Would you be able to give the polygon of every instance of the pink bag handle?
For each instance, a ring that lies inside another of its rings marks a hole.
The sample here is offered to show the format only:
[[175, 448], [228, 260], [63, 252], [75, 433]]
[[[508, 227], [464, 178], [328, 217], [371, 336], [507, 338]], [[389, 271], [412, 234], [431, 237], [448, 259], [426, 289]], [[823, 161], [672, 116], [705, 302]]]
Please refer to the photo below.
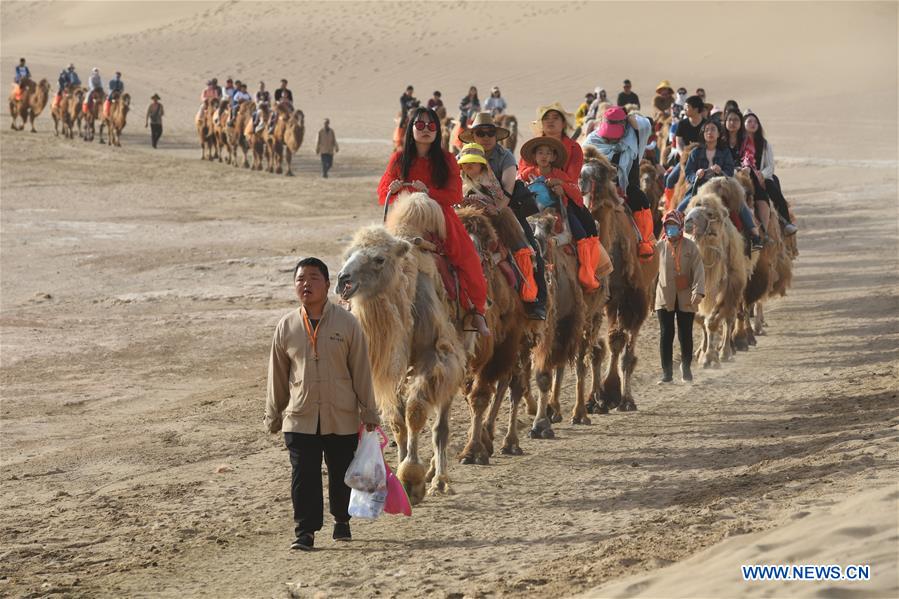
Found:
[[[377, 425], [376, 430], [379, 434], [381, 438], [380, 444], [380, 448], [383, 450], [388, 444], [389, 440], [386, 434], [379, 425], [378, 427]], [[362, 433], [365, 432], [365, 425], [361, 423], [358, 432], [358, 436], [361, 438]]]

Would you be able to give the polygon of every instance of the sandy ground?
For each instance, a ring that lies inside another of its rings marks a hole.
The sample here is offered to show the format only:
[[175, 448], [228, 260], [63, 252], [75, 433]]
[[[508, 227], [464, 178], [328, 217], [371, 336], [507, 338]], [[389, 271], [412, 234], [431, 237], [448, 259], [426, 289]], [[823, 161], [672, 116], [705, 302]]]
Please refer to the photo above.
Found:
[[[267, 351], [275, 322], [293, 303], [289, 272], [297, 256], [316, 253], [335, 268], [354, 229], [378, 219], [373, 190], [384, 163], [395, 97], [409, 80], [460, 96], [473, 76], [485, 88], [499, 82], [521, 115], [559, 96], [570, 103], [597, 82], [574, 66], [536, 82], [529, 73], [546, 68], [550, 58], [523, 59], [527, 41], [548, 26], [570, 28], [572, 53], [586, 54], [601, 18], [652, 15], [656, 5], [490, 5], [479, 21], [472, 6], [226, 4], [157, 5], [2, 3], [2, 76], [26, 53], [37, 76], [52, 76], [69, 60], [110, 71], [120, 64], [134, 96], [161, 91], [168, 115], [163, 150], [151, 151], [138, 117], [127, 125], [122, 150], [55, 139], [47, 115], [38, 118], [39, 134], [0, 132], [0, 307], [2, 411], [0, 594], [14, 596], [501, 596], [897, 596], [897, 515], [899, 448], [899, 267], [896, 140], [896, 5], [832, 6], [819, 17], [817, 34], [794, 35], [738, 76], [726, 71], [727, 59], [708, 50], [697, 64], [658, 63], [658, 49], [640, 47], [630, 66], [601, 69], [605, 85], [629, 75], [647, 100], [660, 72], [677, 84], [701, 66], [710, 70], [701, 82], [715, 98], [732, 95], [761, 113], [778, 156], [778, 171], [802, 226], [794, 286], [788, 297], [768, 305], [768, 335], [720, 370], [698, 372], [696, 385], [656, 388], [657, 324], [648, 320], [639, 346], [636, 413], [596, 418], [592, 427], [557, 426], [557, 441], [523, 440], [524, 457], [497, 456], [490, 466], [451, 467], [455, 496], [429, 498], [411, 517], [354, 523], [355, 543], [335, 546], [324, 533], [314, 554], [290, 553], [289, 465], [281, 441], [261, 431]], [[290, 77], [312, 124], [327, 113], [344, 141], [332, 179], [321, 181], [308, 142], [297, 157], [298, 177], [281, 178], [200, 162], [191, 127], [198, 82], [214, 74], [247, 72], [256, 60], [252, 77]], [[743, 583], [740, 563], [871, 563], [871, 582]], [[806, 10], [791, 4], [778, 11], [745, 8], [740, 22], [796, 32]], [[471, 46], [490, 31], [508, 52], [479, 60]], [[468, 411], [460, 400], [453, 409], [452, 451], [462, 448]], [[242, 54], [219, 43], [251, 24]], [[273, 56], [270, 47], [290, 35], [291, 56]], [[709, 20], [738, 9], [714, 5]], [[376, 34], [397, 23], [392, 43]], [[47, 36], [25, 34], [39, 25]]]

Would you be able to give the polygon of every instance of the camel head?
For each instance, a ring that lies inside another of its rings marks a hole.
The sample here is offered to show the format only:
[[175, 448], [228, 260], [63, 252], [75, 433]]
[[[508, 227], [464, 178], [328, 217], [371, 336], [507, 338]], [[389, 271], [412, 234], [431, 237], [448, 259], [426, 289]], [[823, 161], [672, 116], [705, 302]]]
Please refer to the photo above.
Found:
[[618, 204], [617, 200], [616, 181], [617, 171], [607, 158], [589, 145], [585, 152], [585, 161], [579, 176], [579, 189], [589, 203], [590, 208], [594, 212], [602, 208], [615, 208]]
[[542, 256], [546, 258], [551, 244], [556, 236], [560, 234], [560, 230], [561, 220], [559, 211], [554, 207], [548, 207], [540, 212], [534, 219], [534, 235], [539, 247]]
[[358, 231], [345, 254], [344, 264], [337, 277], [336, 293], [344, 300], [357, 299], [370, 299], [378, 296], [396, 284], [396, 280], [401, 271], [401, 264], [411, 248], [411, 244], [390, 234], [386, 229], [380, 226], [371, 226]]
[[130, 107], [131, 96], [127, 93], [125, 93], [122, 97], [122, 103], [125, 108]]
[[304, 114], [301, 110], [297, 109], [292, 113], [292, 119], [295, 125], [300, 127], [304, 127]]
[[479, 255], [483, 256], [489, 253], [491, 248], [495, 247], [497, 242], [497, 235], [490, 221], [481, 209], [473, 206], [467, 206], [457, 210], [457, 214], [470, 237]]
[[646, 160], [640, 162], [640, 188], [645, 192], [653, 188], [657, 180], [657, 175], [654, 164]]
[[723, 238], [723, 230], [725, 226], [725, 221], [729, 218], [727, 210], [719, 198], [703, 189], [701, 194], [691, 200], [685, 219], [684, 231], [695, 240], [706, 238], [710, 240]]

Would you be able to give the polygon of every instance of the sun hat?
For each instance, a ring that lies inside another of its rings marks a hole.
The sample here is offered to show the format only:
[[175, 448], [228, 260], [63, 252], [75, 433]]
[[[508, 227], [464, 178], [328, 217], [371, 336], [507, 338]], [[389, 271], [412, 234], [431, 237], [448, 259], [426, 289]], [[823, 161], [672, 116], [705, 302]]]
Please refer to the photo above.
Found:
[[154, 93], [151, 97], [151, 99], [159, 100], [161, 99], [159, 95]]
[[474, 143], [469, 143], [464, 145], [459, 155], [458, 164], [482, 164], [486, 166], [489, 166], [485, 156], [484, 148], [480, 144]]
[[658, 93], [661, 89], [666, 89], [670, 90], [673, 95], [674, 91], [674, 90], [668, 80], [662, 80], [657, 86], [655, 91]]
[[612, 106], [604, 111], [602, 121], [598, 128], [598, 135], [607, 139], [618, 140], [624, 135], [627, 114], [623, 108], [619, 106]]
[[525, 161], [531, 164], [536, 164], [535, 153], [538, 147], [543, 146], [549, 146], [556, 154], [556, 159], [551, 166], [562, 169], [568, 161], [568, 153], [562, 142], [554, 138], [546, 136], [539, 137], [535, 137], [529, 140], [521, 147], [520, 154]]
[[537, 108], [537, 119], [532, 124], [535, 135], [542, 135], [542, 126], [541, 121], [548, 112], [555, 111], [559, 113], [565, 122], [565, 132], [568, 133], [574, 130], [575, 127], [573, 114], [566, 112], [560, 102], [556, 101], [549, 105], [541, 106]]
[[484, 128], [489, 127], [495, 128], [497, 141], [503, 140], [509, 137], [512, 133], [507, 129], [502, 127], [496, 126], [491, 112], [479, 112], [466, 130], [459, 135], [460, 140], [466, 143], [471, 143], [475, 142], [474, 129], [480, 127]]

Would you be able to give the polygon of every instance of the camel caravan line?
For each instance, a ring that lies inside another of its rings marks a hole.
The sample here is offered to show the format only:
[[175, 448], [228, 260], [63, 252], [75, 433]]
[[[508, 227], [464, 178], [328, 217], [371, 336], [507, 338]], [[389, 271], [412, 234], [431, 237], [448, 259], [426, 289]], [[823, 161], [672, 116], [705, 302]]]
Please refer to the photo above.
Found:
[[[57, 136], [61, 134], [68, 139], [74, 139], [76, 134], [85, 141], [90, 142], [96, 137], [99, 143], [121, 147], [121, 134], [125, 126], [130, 108], [131, 98], [129, 94], [115, 92], [109, 96], [101, 89], [96, 89], [89, 93], [87, 89], [79, 86], [67, 86], [61, 94], [55, 95], [51, 104], [50, 113], [54, 123], [54, 131]], [[13, 130], [24, 130], [26, 122], [31, 124], [31, 132], [36, 132], [34, 121], [44, 110], [49, 99], [50, 85], [45, 78], [36, 83], [29, 78], [21, 81], [19, 85], [14, 87], [9, 97], [9, 104]], [[104, 129], [108, 130], [108, 141], [103, 138]], [[21, 118], [21, 125], [17, 124]]]
[[[384, 223], [359, 229], [345, 251], [335, 290], [360, 321], [368, 337], [376, 400], [397, 442], [399, 462], [397, 473], [415, 504], [428, 494], [450, 493], [449, 465], [450, 409], [457, 394], [465, 396], [470, 416], [464, 446], [456, 458], [462, 464], [488, 464], [495, 451], [512, 456], [522, 455], [517, 416], [523, 402], [533, 419], [526, 436], [537, 441], [556, 437], [553, 425], [564, 420], [561, 391], [567, 367], [573, 367], [577, 388], [567, 421], [574, 426], [591, 424], [590, 414], [637, 410], [637, 394], [634, 388], [639, 333], [654, 306], [660, 255], [639, 256], [641, 235], [618, 186], [618, 166], [593, 146], [587, 145], [578, 185], [612, 264], [611, 272], [597, 265], [598, 291], [585, 291], [579, 280], [578, 253], [561, 204], [550, 204], [529, 218], [543, 259], [548, 293], [545, 320], [528, 318], [511, 254], [502, 244], [504, 223], [478, 203], [461, 203], [455, 210], [479, 254], [489, 299], [485, 316], [491, 335], [479, 336], [471, 328], [445, 251], [446, 225], [440, 204], [423, 191], [403, 192], [392, 202], [387, 195]], [[786, 294], [792, 280], [792, 263], [797, 255], [795, 235], [784, 237], [774, 211], [765, 227], [770, 236], [763, 249], [755, 252], [734, 223], [743, 205], [754, 208], [755, 191], [749, 176], [743, 172], [712, 178], [694, 193], [685, 210], [685, 234], [698, 248], [704, 267], [705, 293], [697, 308], [702, 340], [694, 356], [704, 368], [717, 368], [756, 343], [755, 336], [764, 334], [763, 303]], [[654, 157], [639, 160], [640, 186], [657, 212], [666, 207], [657, 151]], [[427, 465], [420, 457], [419, 440], [431, 418], [433, 456]], [[496, 421], [508, 395], [509, 412], [503, 438], [499, 441]], [[437, 116], [445, 134], [448, 122], [444, 113]], [[684, 195], [682, 180], [677, 193]]]
[[[196, 128], [201, 148], [201, 159], [222, 162], [233, 166], [289, 176], [293, 176], [292, 159], [303, 143], [305, 131], [304, 113], [284, 103], [277, 104], [273, 107], [266, 103], [257, 104], [251, 100], [240, 102], [232, 118], [228, 99], [206, 98], [196, 116]], [[273, 117], [274, 123], [269, 125]]]

